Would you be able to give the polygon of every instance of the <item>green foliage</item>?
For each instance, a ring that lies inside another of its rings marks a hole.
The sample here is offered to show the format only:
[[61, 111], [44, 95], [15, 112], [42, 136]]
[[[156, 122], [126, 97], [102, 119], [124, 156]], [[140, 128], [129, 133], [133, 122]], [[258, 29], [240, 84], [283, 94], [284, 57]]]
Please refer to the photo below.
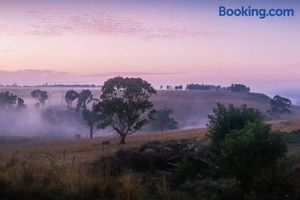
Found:
[[158, 110], [155, 112], [154, 119], [155, 120], [151, 121], [151, 125], [154, 130], [158, 130], [162, 131], [167, 130], [173, 130], [178, 128], [178, 124], [174, 119], [169, 116], [171, 115], [173, 111], [170, 109], [160, 109], [162, 110]]
[[253, 108], [249, 108], [245, 105], [238, 107], [234, 107], [232, 104], [227, 107], [221, 104], [217, 104], [217, 107], [213, 109], [213, 114], [208, 116], [209, 120], [208, 126], [209, 134], [210, 139], [212, 140], [213, 146], [217, 154], [219, 152], [219, 148], [222, 143], [225, 139], [226, 135], [228, 135], [231, 130], [241, 129], [249, 122], [261, 122], [263, 119], [261, 114], [259, 110]]
[[176, 164], [177, 170], [177, 176], [182, 179], [190, 179], [194, 178], [197, 174], [198, 172], [198, 168], [197, 163], [190, 159], [186, 156], [184, 156], [181, 161]]
[[278, 95], [277, 95], [275, 96], [274, 96], [270, 103], [271, 104], [271, 108], [268, 112], [275, 118], [280, 118], [281, 115], [285, 113], [291, 113], [291, 108], [292, 104], [290, 100], [287, 98], [282, 97]]
[[32, 90], [31, 95], [32, 97], [38, 100], [41, 105], [45, 105], [46, 100], [48, 99], [48, 95], [47, 91], [43, 91], [39, 89], [37, 89], [33, 91]]
[[287, 132], [282, 133], [283, 136], [285, 140], [289, 143], [295, 143], [300, 142], [300, 130], [293, 130], [295, 131]]
[[99, 103], [99, 107], [102, 111], [105, 116], [108, 123], [113, 129], [120, 137], [121, 139], [120, 143], [124, 145], [126, 136], [131, 134], [135, 132], [144, 126], [152, 117], [154, 112], [153, 108], [153, 104], [149, 100], [150, 96], [157, 93], [152, 86], [147, 82], [140, 78], [130, 78], [116, 77], [106, 81], [102, 88], [102, 94], [100, 98], [101, 102]]
[[77, 101], [76, 111], [78, 112], [84, 110], [88, 109], [87, 108], [87, 104], [93, 101], [94, 99], [93, 100], [93, 95], [91, 91], [87, 89], [88, 90], [82, 90], [80, 94], [78, 94]]
[[79, 95], [76, 91], [72, 90], [68, 90], [65, 95], [65, 100], [67, 104], [68, 108], [71, 108], [73, 101], [78, 98]]
[[283, 157], [287, 151], [287, 147], [283, 139], [279, 134], [271, 133], [271, 127], [262, 123], [248, 123], [244, 128], [237, 130], [232, 130], [226, 137], [224, 142], [221, 146], [221, 157], [223, 166], [228, 173], [230, 175], [240, 180], [242, 188], [246, 190], [250, 190], [253, 186], [255, 178], [268, 178], [267, 175], [269, 175], [277, 164], [278, 159]]
[[18, 109], [24, 108], [27, 106], [24, 104], [24, 100], [16, 95], [13, 94], [7, 91], [5, 92], [1, 92], [0, 95], [0, 109], [6, 111], [4, 110]]

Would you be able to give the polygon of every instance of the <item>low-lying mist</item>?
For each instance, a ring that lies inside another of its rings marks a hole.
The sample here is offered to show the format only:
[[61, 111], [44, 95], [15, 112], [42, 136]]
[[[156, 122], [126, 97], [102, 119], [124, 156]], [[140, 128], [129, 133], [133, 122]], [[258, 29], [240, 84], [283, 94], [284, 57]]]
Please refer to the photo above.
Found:
[[2, 111], [0, 114], [0, 135], [19, 136], [69, 136], [78, 134], [83, 135], [89, 131], [81, 118], [80, 114], [67, 110], [59, 109], [44, 108], [46, 109], [26, 109], [15, 111]]

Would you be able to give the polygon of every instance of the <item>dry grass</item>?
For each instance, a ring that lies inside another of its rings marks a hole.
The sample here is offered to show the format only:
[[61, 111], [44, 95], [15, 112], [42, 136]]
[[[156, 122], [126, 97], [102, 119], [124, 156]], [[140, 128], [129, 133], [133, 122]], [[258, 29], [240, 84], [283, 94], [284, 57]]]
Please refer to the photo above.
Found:
[[[122, 199], [126, 200], [151, 199], [149, 196], [153, 195], [152, 188], [147, 185], [149, 183], [141, 182], [141, 178], [135, 173], [131, 171], [125, 171], [117, 176], [112, 175], [109, 169], [100, 169], [95, 173], [89, 172], [85, 164], [101, 156], [111, 154], [121, 148], [130, 148], [138, 146], [147, 141], [160, 140], [158, 141], [176, 140], [187, 138], [192, 138], [199, 139], [204, 137], [206, 133], [206, 129], [192, 129], [190, 130], [166, 132], [162, 134], [158, 133], [140, 134], [128, 137], [127, 144], [121, 147], [115, 137], [109, 137], [77, 140], [73, 139], [35, 139], [17, 144], [9, 143], [0, 145], [1, 158], [0, 167], [0, 185], [7, 189], [5, 194], [14, 199], [14, 195], [21, 196], [25, 199], [41, 199]], [[155, 199], [170, 199], [170, 194], [167, 182], [163, 177], [159, 177], [155, 185]], [[102, 147], [100, 142], [109, 140], [112, 145]]]
[[[62, 138], [43, 138], [27, 139], [23, 141], [17, 142], [18, 138], [12, 138], [8, 142], [0, 144], [0, 165], [9, 161], [13, 157], [23, 160], [28, 158], [32, 153], [51, 154], [58, 162], [58, 164], [66, 164], [75, 165], [79, 163], [89, 162], [100, 157], [98, 156], [110, 155], [122, 148], [131, 148], [136, 147], [148, 141], [157, 141], [178, 140], [188, 138], [202, 139], [207, 134], [207, 130], [204, 128], [200, 128], [196, 129], [191, 129], [153, 133], [136, 134], [128, 137], [126, 146], [119, 145], [118, 137], [112, 136], [98, 137], [94, 139], [84, 139]], [[296, 130], [300, 129], [300, 119], [294, 119], [292, 120], [286, 120], [267, 122], [271, 125], [273, 130], [288, 131]], [[104, 141], [110, 141], [111, 145], [100, 145]]]
[[[15, 143], [14, 140], [19, 140], [14, 138], [9, 142], [0, 144], [0, 165], [9, 161], [13, 157], [23, 160], [33, 153], [50, 154], [58, 161], [58, 164], [65, 164], [76, 165], [79, 163], [89, 162], [98, 158], [99, 156], [110, 155], [122, 148], [131, 148], [136, 147], [148, 141], [157, 141], [178, 140], [188, 138], [202, 139], [207, 134], [207, 130], [204, 128], [200, 128], [196, 129], [191, 129], [153, 133], [147, 133], [131, 135], [127, 139], [127, 143], [125, 146], [119, 145], [118, 137], [112, 136], [98, 137], [94, 139], [84, 139], [62, 138], [43, 138], [27, 139], [22, 142]], [[292, 120], [286, 120], [267, 122], [271, 125], [273, 130], [288, 131], [296, 130], [300, 129], [300, 119], [294, 119]], [[111, 145], [100, 145], [104, 141], [110, 141]]]
[[[101, 156], [111, 154], [122, 148], [130, 148], [138, 146], [145, 142], [157, 140], [159, 141], [176, 140], [187, 138], [203, 138], [206, 133], [206, 129], [188, 129], [190, 130], [172, 131], [161, 133], [148, 133], [132, 135], [127, 138], [127, 143], [125, 146], [119, 145], [118, 137], [112, 136], [100, 137], [93, 139], [82, 139], [78, 140], [74, 139], [51, 139], [39, 138], [26, 140], [17, 144], [13, 142], [8, 142], [0, 145], [0, 164], [5, 163], [13, 157], [23, 160], [25, 159], [33, 153], [51, 154], [58, 162], [60, 164], [68, 164], [75, 165], [78, 163], [89, 162]], [[110, 141], [111, 145], [100, 145], [104, 141]]]
[[[109, 169], [105, 169], [99, 168], [97, 173], [89, 172], [86, 164], [102, 156], [108, 155], [112, 154], [121, 148], [132, 148], [140, 145], [147, 141], [157, 141], [178, 140], [188, 138], [203, 139], [207, 133], [207, 129], [188, 129], [190, 130], [173, 131], [158, 133], [136, 134], [127, 138], [127, 144], [124, 146], [119, 145], [116, 137], [104, 137], [92, 139], [45, 139], [39, 138], [17, 143], [6, 143], [0, 145], [0, 186], [5, 195], [13, 195], [3, 199], [13, 199], [17, 196], [21, 196], [25, 199], [120, 199], [128, 200], [147, 199], [190, 199], [189, 197], [185, 197], [185, 193], [178, 193], [172, 190], [164, 176], [156, 177], [154, 184], [147, 178], [143, 180], [144, 177], [132, 171], [124, 171], [117, 176], [113, 175]], [[283, 126], [280, 124], [285, 124], [286, 128], [292, 129], [297, 128], [298, 123], [294, 122], [289, 123], [280, 121], [271, 123], [274, 129]], [[101, 146], [102, 141], [110, 141], [111, 145]]]
[[286, 120], [281, 120], [269, 122], [269, 125], [270, 123], [274, 131], [275, 130], [286, 132], [289, 132], [295, 130], [300, 130], [300, 118], [294, 118], [296, 119]]

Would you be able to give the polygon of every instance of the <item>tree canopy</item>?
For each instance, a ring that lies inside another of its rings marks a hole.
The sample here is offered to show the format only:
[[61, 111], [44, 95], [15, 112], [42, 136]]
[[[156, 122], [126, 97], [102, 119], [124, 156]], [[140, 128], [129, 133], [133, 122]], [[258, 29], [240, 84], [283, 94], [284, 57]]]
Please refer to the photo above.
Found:
[[83, 118], [85, 121], [85, 122], [89, 129], [90, 138], [93, 138], [94, 133], [101, 128], [105, 128], [107, 125], [105, 121], [105, 119], [103, 115], [100, 111], [100, 109], [97, 109], [97, 105], [94, 104], [90, 110], [87, 108], [82, 111]]
[[102, 94], [100, 98], [99, 108], [101, 109], [108, 123], [112, 128], [120, 137], [120, 143], [125, 145], [125, 139], [127, 135], [134, 133], [145, 125], [153, 116], [154, 112], [153, 105], [149, 99], [152, 95], [156, 93], [155, 89], [146, 81], [140, 78], [130, 78], [116, 77], [106, 81], [102, 88]]
[[291, 101], [287, 98], [282, 97], [278, 95], [277, 95], [272, 98], [270, 102], [271, 108], [268, 112], [275, 118], [280, 118], [281, 115], [285, 113], [291, 113], [291, 108], [292, 104]]
[[87, 90], [82, 90], [81, 93], [78, 94], [77, 100], [76, 111], [78, 112], [84, 110], [88, 109], [87, 108], [87, 104], [91, 103], [94, 100], [92, 92], [90, 90], [86, 89]]
[[37, 89], [33, 91], [32, 90], [31, 95], [32, 97], [38, 100], [41, 105], [45, 105], [46, 100], [49, 98], [48, 95], [47, 91], [43, 91], [39, 89]]
[[245, 85], [241, 84], [233, 84], [230, 86], [230, 90], [233, 92], [250, 92], [250, 88]]
[[65, 95], [65, 100], [69, 109], [70, 107], [71, 109], [73, 101], [78, 98], [79, 94], [74, 90], [68, 90]]
[[158, 130], [162, 131], [167, 130], [173, 130], [178, 128], [178, 124], [170, 115], [174, 112], [170, 109], [160, 109], [162, 110], [157, 110], [154, 115], [154, 120], [151, 121], [151, 125], [154, 130]]
[[13, 94], [7, 91], [5, 92], [1, 92], [0, 95], [0, 109], [2, 110], [6, 110], [17, 109], [24, 108], [27, 106], [24, 104], [24, 100], [16, 95]]

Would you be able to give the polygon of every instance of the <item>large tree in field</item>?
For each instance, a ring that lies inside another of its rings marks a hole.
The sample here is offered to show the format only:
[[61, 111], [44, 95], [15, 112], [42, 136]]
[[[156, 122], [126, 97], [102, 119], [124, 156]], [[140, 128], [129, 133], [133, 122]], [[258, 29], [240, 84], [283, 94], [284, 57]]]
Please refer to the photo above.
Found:
[[100, 98], [99, 108], [101, 109], [108, 123], [113, 129], [120, 137], [120, 143], [125, 145], [125, 140], [126, 136], [134, 133], [144, 126], [153, 116], [154, 112], [153, 105], [149, 99], [152, 95], [156, 93], [155, 89], [146, 81], [140, 78], [130, 78], [116, 77], [106, 81], [102, 88], [102, 94]]
[[44, 106], [47, 99], [48, 99], [48, 95], [47, 91], [43, 91], [39, 89], [37, 89], [31, 92], [31, 96], [39, 101], [40, 104]]
[[268, 112], [275, 118], [280, 118], [281, 115], [285, 113], [291, 113], [291, 105], [292, 105], [291, 101], [287, 98], [282, 97], [278, 95], [277, 95], [275, 96], [274, 96], [270, 103], [271, 107], [271, 108]]

